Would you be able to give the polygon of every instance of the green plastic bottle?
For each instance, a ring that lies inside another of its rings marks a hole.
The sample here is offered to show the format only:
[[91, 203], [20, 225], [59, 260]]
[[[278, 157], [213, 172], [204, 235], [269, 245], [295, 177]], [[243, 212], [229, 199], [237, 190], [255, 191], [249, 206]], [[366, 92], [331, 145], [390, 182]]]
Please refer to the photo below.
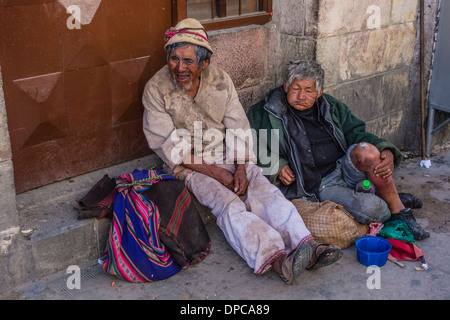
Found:
[[356, 187], [356, 192], [371, 193], [375, 193], [375, 186], [373, 186], [369, 180], [363, 180], [358, 183]]

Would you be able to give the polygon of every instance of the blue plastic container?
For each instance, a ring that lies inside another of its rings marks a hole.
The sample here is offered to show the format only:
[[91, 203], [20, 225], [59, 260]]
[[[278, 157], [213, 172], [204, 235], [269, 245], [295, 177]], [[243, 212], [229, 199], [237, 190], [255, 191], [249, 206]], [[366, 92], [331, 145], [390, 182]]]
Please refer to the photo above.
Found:
[[356, 239], [357, 255], [358, 261], [362, 264], [366, 266], [384, 266], [387, 261], [389, 253], [392, 248], [392, 246], [390, 242], [384, 238], [371, 236], [367, 236]]

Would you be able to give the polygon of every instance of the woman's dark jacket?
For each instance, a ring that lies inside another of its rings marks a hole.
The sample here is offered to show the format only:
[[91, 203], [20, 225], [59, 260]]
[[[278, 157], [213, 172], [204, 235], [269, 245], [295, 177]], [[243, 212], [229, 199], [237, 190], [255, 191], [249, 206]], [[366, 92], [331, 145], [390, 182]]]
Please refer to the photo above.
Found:
[[[252, 106], [247, 114], [251, 126], [255, 131], [257, 139], [254, 144], [259, 166], [264, 168], [264, 173], [269, 180], [279, 187], [288, 200], [306, 197], [314, 200], [314, 195], [306, 192], [304, 187], [299, 153], [297, 148], [293, 144], [286, 128], [287, 123], [287, 103], [286, 94], [282, 86], [269, 92], [265, 99]], [[331, 126], [333, 134], [345, 154], [350, 145], [362, 142], [366, 142], [375, 145], [380, 152], [387, 149], [393, 151], [395, 168], [399, 165], [402, 159], [402, 155], [399, 149], [389, 142], [365, 131], [366, 126], [364, 122], [354, 116], [348, 106], [328, 94], [323, 94], [318, 100], [320, 113]], [[278, 174], [287, 163], [296, 175], [296, 182], [290, 186], [286, 186], [279, 181]], [[278, 133], [279, 151], [271, 149], [272, 144], [270, 131], [274, 129]], [[260, 142], [260, 129], [268, 129], [267, 139], [263, 135]], [[268, 151], [262, 150], [261, 155], [259, 148], [262, 140]], [[273, 159], [268, 163], [262, 160], [261, 156]]]

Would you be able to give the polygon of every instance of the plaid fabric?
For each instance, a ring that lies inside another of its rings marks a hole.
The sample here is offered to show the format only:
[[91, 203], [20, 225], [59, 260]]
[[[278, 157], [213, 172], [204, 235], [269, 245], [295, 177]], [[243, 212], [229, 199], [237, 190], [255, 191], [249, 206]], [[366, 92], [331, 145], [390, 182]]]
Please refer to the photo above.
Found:
[[306, 226], [317, 241], [328, 244], [332, 244], [344, 249], [349, 247], [360, 237], [366, 235], [369, 231], [369, 226], [358, 223], [342, 206], [328, 200], [320, 203], [318, 202], [309, 202], [297, 200], [292, 200], [293, 205], [294, 204], [302, 218]]

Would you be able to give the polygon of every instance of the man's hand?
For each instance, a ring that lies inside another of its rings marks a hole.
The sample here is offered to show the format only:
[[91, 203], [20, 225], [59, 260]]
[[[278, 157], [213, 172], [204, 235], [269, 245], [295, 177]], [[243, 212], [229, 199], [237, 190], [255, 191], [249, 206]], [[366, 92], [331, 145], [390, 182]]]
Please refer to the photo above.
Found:
[[205, 163], [201, 158], [200, 160], [193, 155], [191, 155], [190, 163], [183, 162], [182, 165], [187, 168], [201, 173], [206, 175], [216, 180], [230, 190], [234, 192], [234, 179], [233, 174], [229, 171], [215, 165]]
[[380, 159], [381, 157], [381, 163], [378, 164], [374, 169], [374, 173], [375, 175], [383, 178], [387, 178], [391, 176], [394, 170], [394, 156], [392, 152], [388, 149], [386, 149], [381, 152]]
[[236, 169], [234, 175], [234, 188], [233, 190], [237, 196], [241, 196], [245, 194], [247, 190], [248, 186], [248, 182], [245, 165], [241, 164], [236, 164]]
[[296, 179], [294, 174], [289, 165], [285, 165], [278, 175], [279, 180], [285, 185], [288, 186], [292, 184]]
[[205, 162], [197, 160], [192, 154], [190, 163], [183, 162], [182, 165], [192, 170], [199, 172], [208, 176], [216, 180], [224, 186], [236, 194], [236, 195], [241, 196], [245, 194], [247, 190], [248, 186], [248, 182], [246, 173], [246, 169], [244, 164], [235, 164], [236, 169], [234, 174], [227, 170], [218, 166], [204, 163]]
[[215, 166], [214, 165], [213, 173], [212, 177], [215, 179], [227, 188], [232, 191], [234, 191], [234, 179], [233, 174], [229, 171], [225, 169]]

